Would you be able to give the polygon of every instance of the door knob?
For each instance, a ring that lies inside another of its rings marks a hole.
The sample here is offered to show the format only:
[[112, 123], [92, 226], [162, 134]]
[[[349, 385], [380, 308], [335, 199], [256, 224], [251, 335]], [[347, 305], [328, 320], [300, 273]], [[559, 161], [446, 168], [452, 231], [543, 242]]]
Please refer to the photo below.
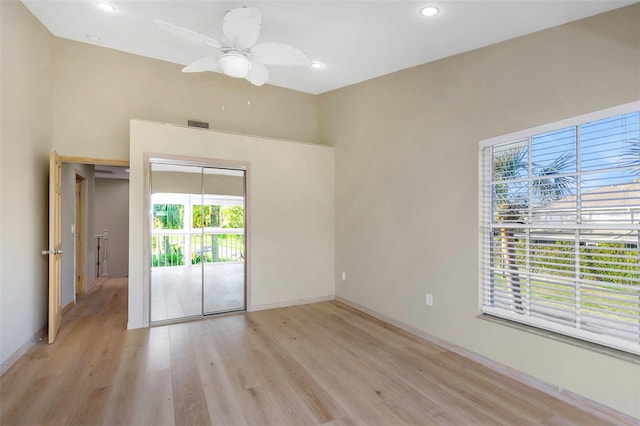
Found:
[[42, 250], [41, 254], [42, 253], [44, 255], [48, 255], [52, 254], [54, 255], [59, 254], [63, 254], [63, 250], [59, 249], [61, 250], [53, 249], [55, 250], [50, 250], [46, 249], [48, 250]]

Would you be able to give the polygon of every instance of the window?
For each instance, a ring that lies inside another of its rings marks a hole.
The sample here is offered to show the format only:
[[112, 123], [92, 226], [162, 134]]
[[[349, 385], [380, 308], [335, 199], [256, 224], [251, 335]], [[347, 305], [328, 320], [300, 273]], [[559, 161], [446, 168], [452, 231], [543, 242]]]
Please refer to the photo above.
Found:
[[153, 214], [154, 220], [153, 225], [153, 229], [184, 229], [184, 205], [178, 204], [154, 204], [154, 210]]
[[194, 194], [177, 194], [155, 193], [152, 197], [153, 212], [152, 251], [151, 261], [152, 267], [170, 267], [194, 265], [207, 263], [243, 262], [245, 249], [244, 228], [244, 210], [242, 197], [226, 196], [214, 196]]
[[207, 205], [193, 204], [193, 217], [192, 228], [197, 229], [203, 228], [220, 227], [220, 206], [214, 205]]
[[640, 260], [638, 246], [640, 238], [640, 101], [620, 107], [480, 142], [480, 276], [482, 312], [634, 353], [640, 355]]

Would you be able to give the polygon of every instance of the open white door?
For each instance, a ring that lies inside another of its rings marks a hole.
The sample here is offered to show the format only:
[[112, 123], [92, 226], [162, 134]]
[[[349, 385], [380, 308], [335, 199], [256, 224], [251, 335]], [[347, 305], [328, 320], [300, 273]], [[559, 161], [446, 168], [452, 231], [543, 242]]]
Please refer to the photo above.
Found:
[[61, 326], [62, 311], [61, 304], [61, 271], [62, 261], [61, 220], [61, 191], [62, 179], [61, 172], [62, 164], [55, 150], [51, 149], [50, 159], [49, 196], [49, 248], [42, 253], [49, 255], [49, 304], [48, 327], [48, 343], [53, 343]]

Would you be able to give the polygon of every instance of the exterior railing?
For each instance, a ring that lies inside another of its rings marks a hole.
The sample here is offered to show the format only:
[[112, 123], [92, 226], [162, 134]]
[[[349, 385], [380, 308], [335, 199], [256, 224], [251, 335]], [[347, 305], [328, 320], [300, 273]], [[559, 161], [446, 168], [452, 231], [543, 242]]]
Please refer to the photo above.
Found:
[[215, 263], [244, 262], [245, 254], [245, 238], [244, 233], [234, 232], [217, 233], [213, 232], [198, 235], [192, 233], [189, 239], [189, 234], [172, 232], [162, 233], [155, 232], [152, 238], [152, 267], [169, 267], [184, 266], [188, 264], [194, 265], [204, 263]]
[[220, 234], [210, 233], [203, 236], [193, 236], [194, 244], [192, 244], [193, 249], [191, 259], [191, 264], [208, 263], [239, 262], [244, 261], [245, 239], [243, 234]]

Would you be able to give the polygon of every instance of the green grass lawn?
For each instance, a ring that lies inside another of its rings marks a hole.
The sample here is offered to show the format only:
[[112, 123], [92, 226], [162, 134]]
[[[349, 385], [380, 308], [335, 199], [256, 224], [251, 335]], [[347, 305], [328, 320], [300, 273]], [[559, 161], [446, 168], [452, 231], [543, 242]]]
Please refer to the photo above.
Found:
[[[531, 299], [539, 303], [548, 302], [549, 305], [556, 306], [562, 305], [566, 309], [572, 309], [565, 304], [575, 305], [576, 295], [580, 296], [580, 309], [588, 312], [598, 308], [597, 315], [605, 316], [636, 323], [637, 321], [618, 314], [637, 316], [640, 305], [640, 286], [625, 289], [624, 293], [615, 294], [611, 292], [620, 290], [609, 283], [596, 284], [591, 282], [575, 289], [572, 284], [561, 284], [560, 280], [567, 279], [560, 276], [557, 283], [532, 279], [528, 283], [524, 278], [521, 282], [521, 295], [523, 303], [527, 304], [526, 297], [528, 287]], [[503, 276], [494, 275], [494, 285], [506, 293], [510, 290], [507, 279]], [[618, 300], [610, 300], [613, 296]]]

